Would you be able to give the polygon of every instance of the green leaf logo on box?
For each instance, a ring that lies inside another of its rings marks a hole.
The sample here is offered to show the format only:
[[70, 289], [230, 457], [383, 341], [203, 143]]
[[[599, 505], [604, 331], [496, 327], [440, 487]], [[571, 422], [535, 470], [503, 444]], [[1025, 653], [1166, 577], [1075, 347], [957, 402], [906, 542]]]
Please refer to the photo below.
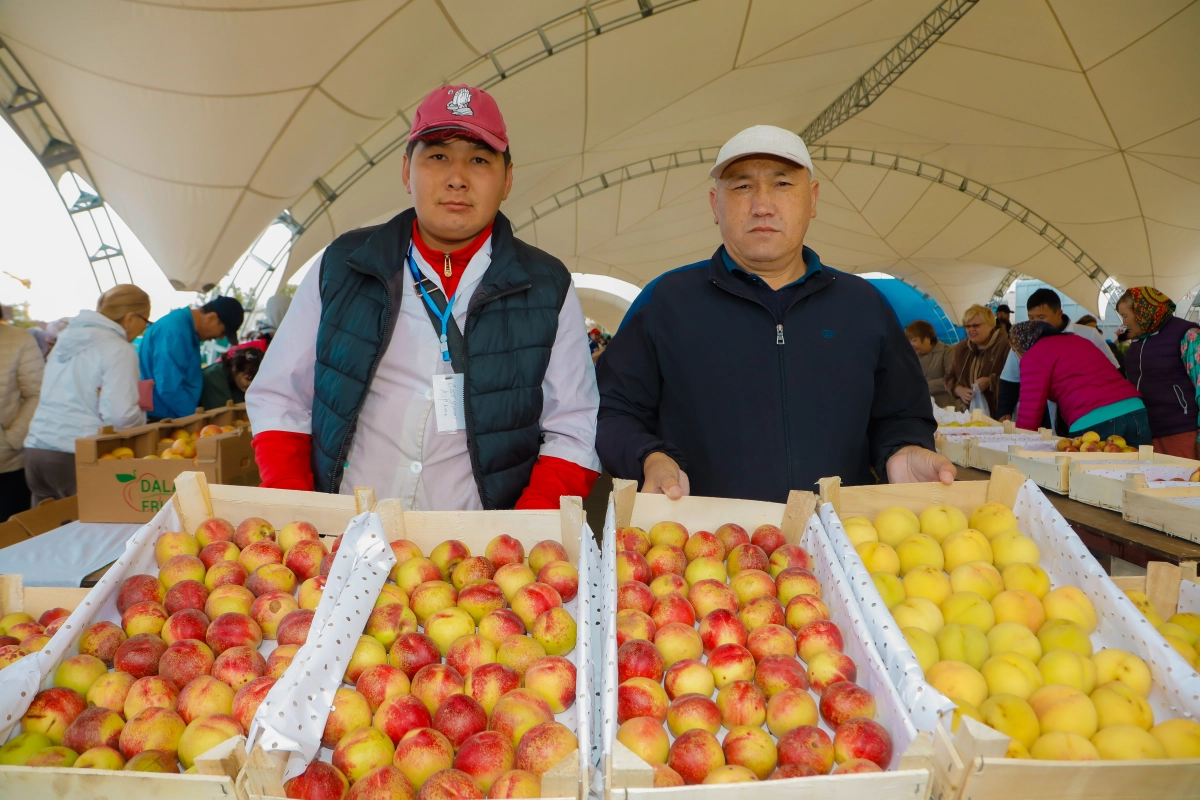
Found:
[[167, 502], [175, 491], [175, 487], [171, 478], [160, 478], [149, 472], [143, 472], [140, 477], [135, 473], [116, 473], [116, 478], [124, 487], [122, 492], [123, 498], [128, 507], [139, 512], [156, 512]]

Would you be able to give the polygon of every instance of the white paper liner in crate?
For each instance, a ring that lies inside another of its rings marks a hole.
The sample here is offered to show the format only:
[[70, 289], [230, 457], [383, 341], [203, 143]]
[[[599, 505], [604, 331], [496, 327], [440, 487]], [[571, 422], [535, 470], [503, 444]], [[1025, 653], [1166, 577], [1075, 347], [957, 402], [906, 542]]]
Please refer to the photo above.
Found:
[[1038, 434], [1000, 434], [1002, 435], [978, 436], [977, 445], [983, 448], [1007, 452], [1009, 445], [1020, 445], [1023, 450], [1035, 452], [1057, 453], [1057, 445], [1053, 442], [1047, 442]]
[[944, 409], [938, 406], [933, 401], [933, 413], [936, 421], [939, 426], [943, 426], [951, 422], [967, 423], [971, 421], [971, 414], [968, 412], [962, 412]]
[[373, 512], [358, 515], [350, 522], [329, 573], [305, 643], [296, 654], [290, 667], [271, 689], [257, 710], [248, 732], [248, 748], [258, 742], [265, 750], [288, 753], [285, 780], [300, 774], [321, 749], [320, 741], [336, 689], [341, 685], [346, 666], [358, 642], [376, 599], [395, 561], [379, 516]]
[[[1135, 462], [1115, 462], [1103, 469], [1088, 469], [1087, 475], [1123, 481], [1131, 474], [1143, 474], [1151, 488], [1171, 488], [1200, 486], [1200, 483], [1191, 483], [1186, 480], [1194, 472], [1193, 468], [1173, 466], [1157, 465], [1152, 462], [1137, 461]], [[1182, 477], [1183, 481], [1174, 480]], [[1090, 465], [1095, 465], [1094, 460]]]
[[[605, 621], [610, 608], [606, 591], [604, 562], [591, 529], [587, 527], [586, 536], [580, 551], [581, 563], [586, 556], [586, 573], [581, 569], [581, 593], [588, 588], [588, 617], [585, 635], [581, 630], [581, 639], [586, 638], [586, 669], [589, 681], [585, 696], [581, 693], [579, 702], [588, 704], [588, 741], [586, 746], [590, 780], [586, 793], [597, 798], [603, 798], [603, 746], [605, 727], [602, 723], [603, 703], [602, 689], [605, 670]], [[605, 546], [613, 538], [605, 533]], [[581, 750], [585, 747], [581, 736]], [[612, 515], [611, 503], [608, 512]]]
[[[872, 635], [850, 591], [850, 584], [817, 517], [813, 515], [809, 520], [799, 543], [813, 558], [813, 573], [821, 583], [824, 601], [830, 612], [830, 618], [843, 631], [844, 651], [857, 666], [857, 683], [872, 693], [876, 703], [876, 719], [892, 736], [893, 754], [889, 769], [896, 769], [903, 754], [917, 736], [917, 729], [909, 718], [903, 703], [887, 673], [883, 660], [872, 642]], [[604, 537], [604, 563], [608, 568], [608, 594], [611, 605], [611, 627], [606, 633], [604, 703], [603, 715], [606, 751], [610, 750], [617, 731], [616, 693], [617, 683], [615, 622], [616, 604], [616, 583], [615, 568], [615, 539], [614, 510], [611, 502]], [[822, 718], [818, 725], [832, 738], [835, 733]]]
[[927, 684], [924, 679], [924, 674], [915, 656], [887, 608], [863, 563], [853, 548], [832, 505], [824, 502], [820, 509], [820, 518], [832, 547], [847, 576], [851, 590], [863, 615], [870, 636], [882, 658], [887, 672], [917, 730], [930, 732], [940, 723], [949, 732], [952, 713], [956, 707], [953, 702]]
[[[1020, 530], [1035, 540], [1041, 551], [1041, 565], [1050, 577], [1052, 588], [1068, 585], [1079, 587], [1092, 601], [1099, 622], [1091, 637], [1094, 649], [1118, 648], [1142, 657], [1149, 666], [1155, 683], [1148, 699], [1157, 723], [1177, 716], [1200, 720], [1200, 676], [1165, 641], [1110, 578], [1035, 483], [1026, 480], [1018, 494], [1014, 510]], [[907, 698], [918, 698], [929, 709], [951, 702], [925, 682], [919, 666], [912, 670], [917, 661], [895, 623], [878, 594], [862, 562], [847, 538], [831, 505], [822, 514], [829, 522], [827, 530], [849, 571], [854, 574], [855, 593], [869, 601], [861, 603], [862, 611], [880, 637], [892, 632], [882, 652], [892, 674], [907, 684], [901, 693]], [[912, 714], [919, 730], [931, 730], [928, 715]]]
[[616, 738], [617, 726], [616, 703], [617, 681], [615, 621], [617, 611], [616, 596], [616, 539], [615, 506], [610, 495], [602, 541], [602, 556], [597, 565], [601, 601], [596, 611], [602, 623], [595, 629], [602, 638], [599, 646], [594, 649], [600, 654], [600, 679], [593, 718], [597, 720], [596, 727], [601, 729], [601, 758], [606, 760], [611, 751], [611, 744]]
[[124, 554], [112, 565], [44, 648], [0, 670], [0, 741], [6, 741], [16, 733], [17, 725], [38, 691], [53, 686], [53, 674], [62, 660], [78, 655], [78, 635], [95, 622], [107, 620], [120, 625], [121, 616], [116, 607], [118, 592], [121, 584], [127, 577], [138, 574], [157, 575], [158, 569], [154, 552], [155, 543], [162, 533], [182, 530], [183, 526], [172, 502], [168, 503], [148, 523], [137, 530], [127, 543]]
[[1001, 435], [1005, 432], [1003, 426], [987, 426], [965, 427], [956, 426], [954, 427], [939, 427], [935, 433], [946, 438], [956, 440], [982, 436], [997, 435]]
[[1200, 613], [1200, 585], [1189, 580], [1185, 580], [1181, 582], [1177, 610], [1181, 613], [1187, 612], [1196, 613]]

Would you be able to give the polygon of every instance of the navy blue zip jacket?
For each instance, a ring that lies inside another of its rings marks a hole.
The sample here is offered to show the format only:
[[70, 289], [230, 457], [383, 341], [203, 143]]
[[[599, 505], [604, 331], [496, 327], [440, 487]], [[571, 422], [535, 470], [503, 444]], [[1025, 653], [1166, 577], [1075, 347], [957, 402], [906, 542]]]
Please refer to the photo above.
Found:
[[711, 259], [670, 271], [649, 283], [635, 301], [598, 364], [600, 399], [597, 446], [603, 466], [616, 477], [641, 481], [643, 459], [656, 450], [672, 457], [689, 476], [691, 494], [785, 502], [791, 489], [815, 491], [820, 477], [840, 476], [846, 485], [874, 483], [871, 468], [886, 481], [885, 461], [902, 446], [917, 445], [933, 450], [935, 426], [930, 399], [917, 357], [886, 300], [866, 280], [822, 266], [816, 253], [805, 247], [806, 276], [774, 293], [762, 280], [738, 269], [721, 247]]

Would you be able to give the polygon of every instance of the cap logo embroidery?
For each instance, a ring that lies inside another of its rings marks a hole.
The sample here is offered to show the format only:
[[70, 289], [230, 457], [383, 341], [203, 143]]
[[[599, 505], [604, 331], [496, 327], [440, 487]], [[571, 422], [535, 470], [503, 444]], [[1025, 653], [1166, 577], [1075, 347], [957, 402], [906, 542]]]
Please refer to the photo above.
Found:
[[469, 89], [464, 87], [457, 90], [446, 107], [454, 116], [473, 116], [473, 110], [468, 106], [472, 99]]

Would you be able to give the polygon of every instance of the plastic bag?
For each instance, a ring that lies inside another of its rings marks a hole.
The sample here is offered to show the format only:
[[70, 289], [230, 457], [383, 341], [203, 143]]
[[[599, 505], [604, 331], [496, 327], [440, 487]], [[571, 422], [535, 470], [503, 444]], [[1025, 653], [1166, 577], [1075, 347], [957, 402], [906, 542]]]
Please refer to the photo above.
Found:
[[973, 394], [967, 410], [971, 412], [978, 408], [984, 416], [990, 416], [990, 408], [988, 403], [977, 383], [973, 388]]

